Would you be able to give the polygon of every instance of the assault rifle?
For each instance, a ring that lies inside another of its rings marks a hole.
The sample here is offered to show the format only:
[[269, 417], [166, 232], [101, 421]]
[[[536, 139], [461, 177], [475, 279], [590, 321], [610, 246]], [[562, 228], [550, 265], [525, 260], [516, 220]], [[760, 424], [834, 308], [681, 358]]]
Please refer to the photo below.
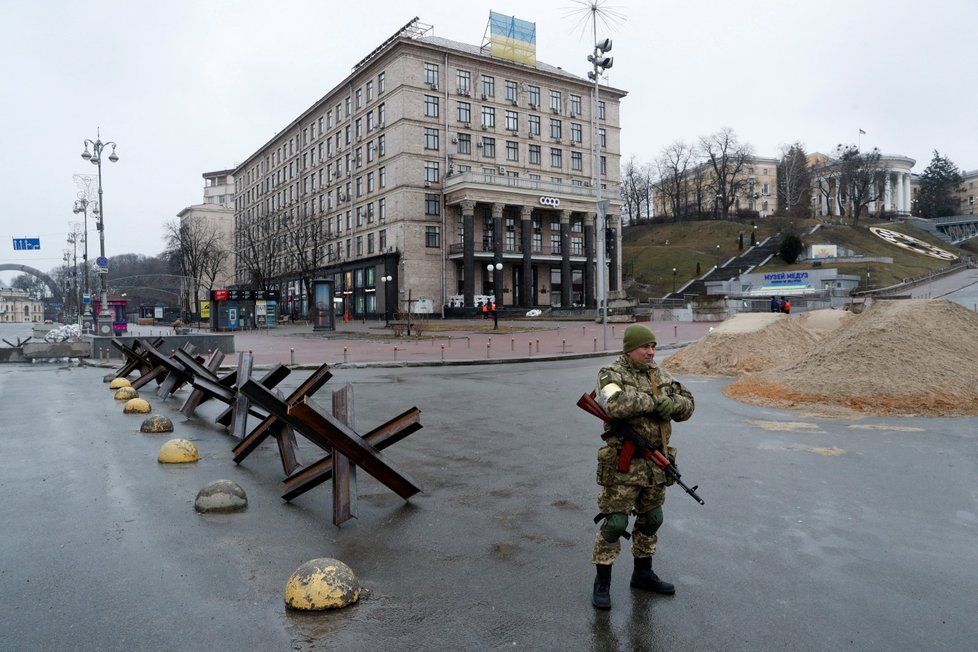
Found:
[[[681, 479], [681, 474], [673, 463], [659, 450], [653, 446], [624, 421], [611, 418], [590, 394], [584, 393], [577, 402], [577, 406], [611, 425], [612, 434], [624, 440], [619, 466], [619, 470], [627, 471], [631, 459], [635, 452], [639, 452], [644, 458], [650, 460], [687, 493], [701, 505], [705, 504], [704, 500], [697, 495], [698, 484], [690, 489]], [[621, 460], [626, 460], [626, 467], [621, 469]]]

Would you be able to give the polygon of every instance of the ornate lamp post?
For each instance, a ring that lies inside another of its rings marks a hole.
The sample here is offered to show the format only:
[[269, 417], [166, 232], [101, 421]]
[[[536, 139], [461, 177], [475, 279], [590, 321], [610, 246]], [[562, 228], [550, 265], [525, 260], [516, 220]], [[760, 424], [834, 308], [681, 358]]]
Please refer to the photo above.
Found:
[[91, 297], [90, 293], [88, 251], [87, 243], [88, 237], [87, 216], [90, 203], [93, 205], [94, 212], [97, 212], [97, 206], [88, 200], [85, 192], [78, 192], [79, 199], [74, 202], [73, 213], [77, 214], [84, 213], [84, 239], [83, 258], [84, 280], [84, 298], [89, 299], [84, 304], [84, 314], [81, 318], [82, 333], [92, 333]]
[[[102, 143], [98, 131], [96, 140], [84, 139], [85, 148], [82, 154], [82, 158], [89, 161], [98, 168], [98, 203], [97, 210], [93, 212], [97, 218], [97, 228], [99, 233], [100, 247], [100, 262], [105, 263], [104, 224], [104, 207], [101, 166], [104, 147], [111, 145], [112, 150], [108, 158], [113, 164], [120, 159], [115, 152], [117, 144], [112, 141]], [[104, 336], [112, 336], [112, 316], [108, 306], [107, 291], [107, 266], [100, 265], [99, 274], [100, 284], [100, 308], [98, 316], [98, 334]], [[89, 152], [88, 146], [92, 147], [93, 153]]]

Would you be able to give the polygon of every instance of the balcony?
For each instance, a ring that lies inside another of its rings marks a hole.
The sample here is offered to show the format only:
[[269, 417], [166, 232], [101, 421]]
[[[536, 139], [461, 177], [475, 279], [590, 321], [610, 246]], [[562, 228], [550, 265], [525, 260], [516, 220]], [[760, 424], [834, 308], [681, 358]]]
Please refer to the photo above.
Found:
[[[594, 190], [588, 181], [582, 186], [505, 175], [491, 174], [479, 171], [470, 171], [447, 176], [444, 181], [444, 189], [446, 193], [463, 186], [478, 186], [510, 190], [522, 191], [532, 194], [547, 193], [578, 198], [591, 199], [595, 198]], [[603, 190], [603, 195], [607, 197], [617, 196], [617, 189], [609, 183], [609, 187]]]
[[[540, 259], [561, 258], [561, 247], [548, 244], [543, 244], [538, 246], [531, 246], [531, 258]], [[474, 250], [475, 258], [480, 259], [487, 257], [491, 258], [494, 252], [493, 246], [491, 242], [480, 241], [477, 239]], [[504, 261], [522, 257], [523, 247], [518, 243], [514, 245], [504, 245], [502, 250]], [[451, 243], [449, 247], [449, 258], [454, 259], [462, 258], [463, 253], [463, 243]], [[570, 260], [580, 262], [585, 260], [584, 247], [571, 247]]]

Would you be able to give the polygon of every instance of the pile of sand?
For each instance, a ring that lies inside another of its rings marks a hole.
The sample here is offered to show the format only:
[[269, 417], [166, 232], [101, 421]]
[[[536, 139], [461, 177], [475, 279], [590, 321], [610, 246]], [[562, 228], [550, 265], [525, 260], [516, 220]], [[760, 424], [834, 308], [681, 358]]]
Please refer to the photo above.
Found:
[[[712, 330], [698, 342], [685, 347], [665, 360], [663, 367], [673, 373], [700, 375], [738, 375], [744, 373], [760, 371], [796, 360], [805, 355], [814, 348], [824, 335], [824, 331], [804, 328], [801, 319], [791, 319], [786, 315], [778, 313], [745, 313], [731, 317]], [[826, 312], [845, 312], [839, 311], [819, 311]]]
[[[732, 373], [718, 369], [741, 371], [731, 360], [740, 360], [739, 367], [755, 373], [745, 374], [725, 389], [728, 396], [753, 404], [783, 408], [802, 408], [827, 416], [855, 412], [877, 415], [961, 416], [978, 414], [978, 315], [959, 305], [945, 300], [880, 301], [857, 316], [840, 311], [819, 311], [792, 321], [787, 328], [777, 319], [759, 330], [723, 335], [721, 327], [666, 361], [666, 367], [679, 373], [696, 374]], [[838, 312], [839, 318], [824, 313]]]

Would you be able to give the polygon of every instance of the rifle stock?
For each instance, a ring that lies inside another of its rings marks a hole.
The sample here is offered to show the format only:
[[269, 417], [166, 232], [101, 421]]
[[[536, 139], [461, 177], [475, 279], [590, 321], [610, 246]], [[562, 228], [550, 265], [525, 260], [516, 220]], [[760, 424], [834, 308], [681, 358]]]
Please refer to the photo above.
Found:
[[[630, 446], [639, 451], [645, 459], [650, 460], [671, 478], [687, 493], [701, 505], [706, 503], [696, 492], [698, 485], [690, 488], [681, 479], [681, 474], [675, 466], [663, 453], [654, 447], [625, 422], [611, 418], [597, 402], [591, 394], [585, 393], [577, 402], [577, 406], [596, 417], [611, 425], [613, 434], [622, 438], [626, 446]], [[623, 469], [618, 469], [627, 472], [627, 468]]]

